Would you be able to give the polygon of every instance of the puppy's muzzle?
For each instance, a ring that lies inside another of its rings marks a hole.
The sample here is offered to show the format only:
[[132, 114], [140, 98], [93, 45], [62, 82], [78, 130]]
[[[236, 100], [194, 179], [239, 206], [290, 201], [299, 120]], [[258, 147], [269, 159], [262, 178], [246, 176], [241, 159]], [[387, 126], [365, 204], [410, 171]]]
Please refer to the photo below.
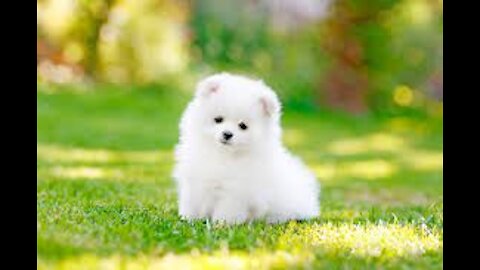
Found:
[[233, 133], [229, 131], [225, 131], [222, 133], [223, 139], [223, 140], [227, 141], [231, 139], [233, 137]]
[[231, 143], [231, 138], [233, 137], [233, 133], [229, 131], [226, 131], [222, 132], [222, 139], [220, 140], [222, 144], [226, 145], [230, 145]]

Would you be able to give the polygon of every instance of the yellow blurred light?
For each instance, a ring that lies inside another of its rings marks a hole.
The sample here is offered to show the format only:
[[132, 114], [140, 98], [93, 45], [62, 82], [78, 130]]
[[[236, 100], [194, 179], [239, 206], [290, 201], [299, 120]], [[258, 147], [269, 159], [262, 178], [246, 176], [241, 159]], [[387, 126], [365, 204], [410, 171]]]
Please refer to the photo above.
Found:
[[395, 103], [401, 106], [408, 106], [412, 103], [414, 98], [413, 94], [413, 90], [409, 87], [404, 85], [401, 85], [396, 87], [393, 94], [393, 98]]
[[[409, 133], [424, 134], [426, 128], [425, 123], [424, 123], [406, 118], [400, 117], [399, 117], [391, 119], [386, 125], [386, 128], [392, 132], [399, 132], [403, 133], [407, 132]], [[402, 147], [404, 148], [398, 150], [404, 150], [408, 147]]]
[[63, 53], [66, 60], [73, 63], [77, 63], [82, 60], [84, 56], [84, 52], [82, 47], [78, 43], [74, 42], [70, 42], [72, 43], [67, 44]]
[[433, 16], [431, 7], [429, 5], [426, 1], [412, 1], [408, 4], [407, 8], [407, 12], [412, 22], [419, 24], [424, 24], [430, 22]]
[[99, 179], [103, 178], [112, 177], [116, 175], [120, 176], [122, 172], [118, 171], [114, 171], [101, 168], [91, 167], [86, 167], [80, 166], [82, 167], [70, 167], [72, 168], [64, 167], [56, 167], [52, 169], [51, 173], [53, 176], [70, 179], [84, 178], [87, 179]]
[[395, 172], [397, 168], [392, 164], [384, 160], [371, 160], [365, 161], [353, 162], [345, 165], [345, 167], [341, 169], [342, 173], [355, 177], [359, 177], [369, 179], [376, 179], [386, 177], [391, 175]]
[[[159, 175], [167, 174], [171, 169], [173, 155], [171, 151], [117, 151], [102, 149], [87, 149], [38, 144], [37, 147], [37, 159], [42, 162], [52, 165], [42, 167], [37, 170], [37, 177], [44, 179], [51, 179], [74, 180], [82, 179], [93, 180], [137, 181], [156, 181]], [[144, 166], [134, 166], [140, 162]], [[130, 164], [126, 166], [120, 164]]]
[[101, 149], [88, 149], [64, 147], [40, 144], [37, 147], [37, 157], [44, 160], [54, 162], [66, 161], [71, 162], [95, 162], [102, 163], [125, 162], [132, 162], [155, 163], [172, 159], [170, 152], [152, 151], [117, 151]]
[[[249, 253], [237, 251], [231, 251], [227, 249], [214, 252], [210, 254], [195, 252], [188, 254], [178, 254], [168, 253], [161, 257], [157, 257], [142, 255], [135, 257], [116, 255], [108, 257], [103, 257], [89, 254], [71, 257], [62, 260], [56, 265], [60, 269], [166, 269], [189, 269], [193, 270], [210, 269], [284, 269], [298, 264], [311, 262], [313, 255], [307, 252], [299, 253], [292, 253], [280, 250], [276, 251], [257, 250], [253, 252]], [[40, 260], [37, 269], [53, 269], [52, 261]]]
[[[182, 71], [187, 67], [190, 57], [188, 45], [188, 29], [184, 28], [188, 17], [188, 9], [181, 4], [168, 1], [134, 0], [123, 0], [116, 3], [109, 13], [108, 22], [101, 28], [101, 38], [99, 44], [99, 52], [102, 74], [109, 81], [120, 83], [135, 80], [141, 83], [155, 81], [162, 77], [176, 74]], [[128, 59], [123, 56], [128, 55], [133, 57], [135, 63], [127, 63]], [[134, 70], [128, 69], [134, 65]]]
[[74, 15], [76, 7], [76, 4], [74, 0], [51, 0], [42, 5], [40, 23], [43, 27], [43, 31], [55, 38], [62, 36], [69, 28], [71, 23], [75, 17]]
[[297, 129], [293, 129], [289, 128], [291, 129], [285, 129], [284, 134], [284, 139], [287, 145], [292, 146], [296, 146], [301, 145], [301, 143], [305, 141], [305, 136], [303, 132], [301, 130]]
[[402, 138], [391, 134], [385, 133], [377, 133], [370, 135], [363, 138], [354, 138], [348, 139], [338, 140], [332, 143], [328, 146], [328, 150], [332, 153], [339, 155], [352, 155], [374, 151], [387, 152], [394, 152], [399, 150], [405, 147], [406, 143]]
[[336, 171], [336, 167], [334, 165], [330, 164], [327, 164], [323, 165], [314, 165], [310, 166], [311, 168], [314, 172], [317, 177], [319, 177], [322, 181], [325, 180], [330, 180], [334, 178], [335, 176]]
[[368, 142], [370, 146], [370, 149], [374, 151], [378, 151], [393, 152], [403, 148], [406, 145], [404, 140], [400, 137], [388, 134], [381, 133], [377, 133], [372, 135], [368, 137]]
[[126, 23], [129, 19], [130, 15], [127, 9], [119, 3], [113, 7], [110, 12], [109, 17], [109, 23], [114, 24], [112, 25], [120, 26]]
[[410, 225], [399, 225], [395, 224], [379, 225], [371, 225], [337, 224], [328, 223], [324, 224], [314, 224], [307, 226], [300, 226], [296, 224], [289, 224], [284, 234], [278, 240], [280, 246], [287, 248], [297, 247], [305, 249], [306, 248], [318, 247], [326, 251], [334, 254], [340, 252], [346, 252], [355, 257], [378, 257], [382, 255], [392, 257], [406, 257], [424, 254], [433, 251], [440, 250], [443, 246], [441, 236], [438, 232], [425, 233]]
[[[356, 258], [377, 258], [388, 259], [409, 258], [442, 250], [443, 246], [441, 232], [427, 228], [419, 228], [413, 225], [387, 224], [383, 225], [369, 224], [346, 224], [318, 223], [306, 224], [293, 221], [288, 223], [277, 241], [275, 250], [268, 250], [264, 248], [258, 248], [247, 251], [236, 251], [229, 249], [228, 245], [212, 252], [203, 252], [195, 249], [188, 253], [178, 254], [169, 252], [162, 256], [155, 256], [144, 254], [133, 256], [114, 255], [110, 256], [99, 256], [91, 254], [87, 254], [65, 258], [58, 262], [37, 258], [38, 269], [164, 269], [287, 269], [304, 265], [310, 265], [315, 258], [315, 250], [321, 250], [328, 256], [337, 256], [343, 254]], [[356, 213], [345, 213], [346, 216], [354, 216]]]
[[343, 178], [347, 177], [358, 178], [369, 180], [374, 180], [384, 178], [390, 176], [398, 170], [398, 168], [396, 164], [390, 161], [374, 159], [372, 160], [357, 161], [334, 163], [328, 163], [320, 164], [310, 163], [309, 166], [318, 178], [319, 178], [323, 181], [329, 181], [338, 178]]
[[333, 153], [339, 155], [352, 155], [357, 154], [368, 151], [368, 145], [364, 140], [354, 139], [343, 139], [345, 140], [340, 140], [336, 141], [329, 145], [328, 150]]
[[424, 171], [441, 170], [443, 169], [443, 152], [425, 151], [411, 150], [409, 151], [405, 151], [404, 158], [405, 162], [415, 169]]

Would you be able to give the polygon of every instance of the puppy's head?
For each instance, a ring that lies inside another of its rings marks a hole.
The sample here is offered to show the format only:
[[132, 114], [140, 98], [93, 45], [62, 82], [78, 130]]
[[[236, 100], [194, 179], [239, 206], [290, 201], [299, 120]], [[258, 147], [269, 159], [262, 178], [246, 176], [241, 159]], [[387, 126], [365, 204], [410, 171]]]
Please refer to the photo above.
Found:
[[200, 131], [206, 139], [211, 141], [220, 147], [231, 150], [247, 150], [262, 144], [267, 144], [273, 140], [278, 140], [280, 107], [279, 101], [275, 93], [267, 86], [263, 82], [236, 75], [226, 73], [222, 73], [208, 77], [200, 82], [197, 86], [196, 95], [195, 99], [198, 103], [197, 117], [200, 122]]

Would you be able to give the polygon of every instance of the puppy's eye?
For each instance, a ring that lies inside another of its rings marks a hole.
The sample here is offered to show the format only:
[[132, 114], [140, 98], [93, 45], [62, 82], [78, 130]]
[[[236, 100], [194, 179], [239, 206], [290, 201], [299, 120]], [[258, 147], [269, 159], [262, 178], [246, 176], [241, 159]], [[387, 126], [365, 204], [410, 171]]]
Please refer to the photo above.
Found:
[[243, 122], [239, 123], [239, 125], [240, 129], [245, 130], [249, 127]]
[[223, 117], [219, 116], [214, 118], [215, 123], [222, 123], [223, 121]]

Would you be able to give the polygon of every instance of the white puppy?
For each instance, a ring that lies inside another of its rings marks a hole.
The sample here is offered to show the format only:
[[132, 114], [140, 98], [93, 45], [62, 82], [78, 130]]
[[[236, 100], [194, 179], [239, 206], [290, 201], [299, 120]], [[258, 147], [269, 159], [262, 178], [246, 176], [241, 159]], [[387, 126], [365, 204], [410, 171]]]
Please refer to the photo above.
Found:
[[271, 223], [283, 222], [292, 219], [308, 219], [319, 215], [319, 199], [320, 187], [315, 177], [299, 159], [291, 155], [283, 146], [281, 140], [280, 113], [280, 103], [275, 93], [261, 81], [253, 80], [242, 76], [225, 73], [220, 73], [206, 78], [197, 85], [195, 96], [186, 109], [180, 122], [180, 139], [175, 151], [176, 164], [173, 175], [177, 182], [179, 201], [179, 212], [182, 217], [190, 220], [195, 219], [209, 218], [215, 221], [223, 221], [230, 224], [241, 223], [255, 219], [263, 219]]

